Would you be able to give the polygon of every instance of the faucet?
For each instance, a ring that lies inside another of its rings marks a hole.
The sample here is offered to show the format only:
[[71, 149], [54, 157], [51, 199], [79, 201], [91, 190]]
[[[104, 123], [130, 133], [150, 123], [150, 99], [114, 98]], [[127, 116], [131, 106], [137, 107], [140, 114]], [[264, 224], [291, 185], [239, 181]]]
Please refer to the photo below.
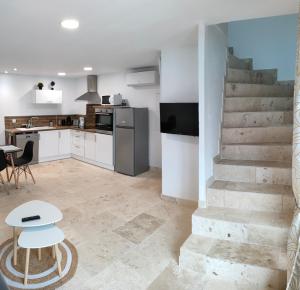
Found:
[[30, 117], [32, 118], [28, 119], [27, 128], [32, 128], [33, 126], [33, 119], [38, 119], [38, 117]]

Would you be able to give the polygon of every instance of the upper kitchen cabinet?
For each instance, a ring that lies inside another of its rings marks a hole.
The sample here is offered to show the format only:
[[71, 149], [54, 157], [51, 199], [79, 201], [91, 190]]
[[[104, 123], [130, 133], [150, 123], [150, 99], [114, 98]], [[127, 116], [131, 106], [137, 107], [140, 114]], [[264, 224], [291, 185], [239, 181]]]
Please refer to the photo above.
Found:
[[38, 104], [61, 104], [62, 102], [62, 91], [60, 90], [35, 90], [35, 93], [33, 99], [33, 103]]
[[149, 86], [158, 84], [158, 75], [157, 71], [154, 70], [152, 71], [135, 72], [127, 73], [126, 78], [127, 87], [128, 86], [136, 87], [143, 86]]

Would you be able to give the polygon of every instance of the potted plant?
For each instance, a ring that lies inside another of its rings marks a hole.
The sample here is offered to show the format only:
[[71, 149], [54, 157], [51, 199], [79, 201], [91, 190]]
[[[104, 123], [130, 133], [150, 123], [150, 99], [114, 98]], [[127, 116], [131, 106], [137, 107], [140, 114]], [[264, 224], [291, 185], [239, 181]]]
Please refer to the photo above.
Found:
[[53, 81], [52, 80], [50, 84], [51, 90], [54, 90], [55, 82]]
[[44, 86], [42, 82], [39, 82], [37, 85], [37, 87], [40, 89], [38, 90], [42, 90]]

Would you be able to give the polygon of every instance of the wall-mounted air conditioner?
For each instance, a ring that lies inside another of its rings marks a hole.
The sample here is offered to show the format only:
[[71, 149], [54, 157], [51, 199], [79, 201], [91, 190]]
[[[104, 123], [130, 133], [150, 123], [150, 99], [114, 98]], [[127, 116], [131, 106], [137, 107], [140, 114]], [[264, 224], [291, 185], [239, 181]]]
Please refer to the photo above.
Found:
[[127, 73], [126, 78], [127, 87], [128, 86], [136, 87], [141, 86], [148, 86], [157, 85], [158, 83], [158, 75], [157, 71], [153, 70], [150, 71], [134, 72]]
[[35, 90], [35, 93], [33, 99], [33, 103], [38, 104], [61, 104], [62, 102], [62, 91], [60, 90]]

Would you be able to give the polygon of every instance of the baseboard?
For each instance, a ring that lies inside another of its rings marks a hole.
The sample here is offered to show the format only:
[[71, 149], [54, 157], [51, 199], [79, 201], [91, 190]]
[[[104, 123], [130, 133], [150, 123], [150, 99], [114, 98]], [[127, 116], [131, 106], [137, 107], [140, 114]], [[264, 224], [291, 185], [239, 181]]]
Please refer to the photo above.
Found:
[[65, 159], [67, 159], [71, 158], [71, 154], [65, 154], [67, 155], [62, 155], [58, 156], [50, 157], [39, 159], [38, 163], [39, 162], [40, 163], [54, 161]]
[[194, 207], [197, 208], [198, 206], [198, 202], [196, 201], [184, 199], [168, 196], [161, 194], [161, 198], [164, 200], [174, 202], [178, 204], [190, 207]]

